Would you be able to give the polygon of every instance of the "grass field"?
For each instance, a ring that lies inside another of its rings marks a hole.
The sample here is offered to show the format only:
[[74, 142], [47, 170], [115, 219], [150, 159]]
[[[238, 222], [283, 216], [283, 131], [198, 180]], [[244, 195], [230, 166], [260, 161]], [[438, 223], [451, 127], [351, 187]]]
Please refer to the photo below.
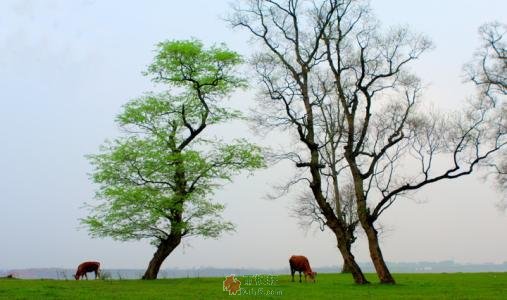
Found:
[[[258, 283], [250, 277], [238, 276], [241, 283], [241, 295], [229, 296], [228, 292], [223, 291], [223, 278], [207, 278], [167, 279], [152, 281], [130, 280], [102, 280], [76, 281], [0, 279], [0, 299], [166, 299], [258, 299], [262, 298], [281, 299], [463, 299], [507, 299], [507, 273], [455, 273], [453, 274], [394, 274], [398, 284], [394, 286], [384, 286], [376, 283], [365, 286], [357, 286], [353, 284], [349, 275], [333, 274], [318, 274], [317, 283], [291, 283], [289, 275], [283, 275], [271, 277], [267, 276], [261, 277]], [[372, 274], [368, 274], [368, 278], [374, 282], [377, 278]]]

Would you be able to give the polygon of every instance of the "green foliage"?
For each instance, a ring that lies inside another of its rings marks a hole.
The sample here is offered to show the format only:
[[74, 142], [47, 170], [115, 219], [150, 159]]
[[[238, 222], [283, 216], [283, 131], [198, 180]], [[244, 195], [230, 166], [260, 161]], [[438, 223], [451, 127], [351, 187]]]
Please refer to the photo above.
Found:
[[90, 215], [82, 220], [93, 236], [107, 236], [120, 240], [151, 239], [155, 244], [172, 234], [184, 236], [193, 235], [216, 237], [222, 232], [234, 230], [232, 223], [221, 220], [220, 213], [225, 209], [223, 205], [209, 200], [213, 193], [224, 181], [230, 181], [232, 176], [244, 170], [249, 171], [264, 167], [264, 162], [260, 147], [243, 140], [236, 140], [226, 145], [220, 141], [201, 138], [205, 126], [221, 123], [241, 117], [241, 113], [223, 107], [215, 96], [223, 95], [242, 85], [242, 81], [233, 75], [233, 67], [242, 61], [238, 55], [222, 46], [205, 50], [199, 41], [176, 41], [159, 44], [160, 51], [148, 72], [160, 74], [159, 80], [170, 85], [183, 87], [184, 91], [176, 95], [170, 92], [150, 93], [128, 102], [115, 120], [125, 133], [122, 137], [106, 142], [100, 149], [100, 153], [86, 156], [94, 167], [91, 178], [100, 187], [96, 194], [99, 204], [91, 206]]
[[229, 50], [224, 45], [214, 46], [209, 49], [205, 49], [200, 41], [194, 40], [186, 40], [184, 41], [168, 41], [158, 44], [158, 53], [154, 62], [150, 65], [146, 74], [151, 75], [157, 81], [171, 84], [171, 85], [194, 89], [194, 91], [208, 94], [225, 95], [235, 88], [245, 86], [245, 81], [232, 72], [236, 66], [242, 62], [241, 56], [237, 53]]
[[[397, 278], [400, 284], [394, 286], [382, 285], [375, 283], [363, 286], [357, 286], [351, 282], [350, 275], [338, 274], [318, 274], [316, 283], [306, 283], [290, 282], [290, 275], [286, 274], [277, 276], [276, 285], [246, 285], [241, 275], [237, 277], [242, 283], [241, 287], [250, 292], [257, 291], [258, 295], [241, 295], [240, 299], [399, 299], [504, 299], [507, 292], [507, 273], [460, 273], [456, 274], [397, 274]], [[231, 298], [222, 288], [224, 277], [211, 278], [167, 279], [150, 281], [136, 280], [87, 280], [75, 281], [39, 280], [8, 280], [0, 279], [0, 299], [166, 299], [169, 294], [171, 299], [224, 299]], [[367, 274], [368, 279], [375, 279], [374, 274]], [[273, 296], [267, 295], [271, 292]]]

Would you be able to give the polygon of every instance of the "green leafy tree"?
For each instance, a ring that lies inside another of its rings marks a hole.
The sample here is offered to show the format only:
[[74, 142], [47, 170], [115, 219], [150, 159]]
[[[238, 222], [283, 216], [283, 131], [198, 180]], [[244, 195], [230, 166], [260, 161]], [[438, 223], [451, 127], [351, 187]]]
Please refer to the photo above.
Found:
[[91, 206], [90, 215], [82, 220], [89, 230], [92, 236], [113, 238], [121, 241], [149, 239], [157, 248], [142, 279], [155, 279], [163, 262], [186, 236], [218, 237], [221, 233], [234, 230], [234, 225], [221, 219], [220, 214], [225, 206], [211, 200], [212, 193], [225, 181], [230, 181], [232, 176], [243, 170], [252, 171], [265, 165], [260, 147], [239, 139], [227, 144], [215, 138], [204, 139], [203, 131], [207, 126], [225, 122], [241, 117], [239, 112], [224, 107], [221, 103], [234, 89], [244, 86], [244, 82], [235, 72], [235, 67], [242, 62], [239, 55], [223, 46], [216, 46], [206, 50], [198, 40], [162, 42], [158, 46], [158, 54], [146, 73], [157, 82], [166, 84], [173, 88], [172, 92], [150, 93], [126, 103], [116, 120], [125, 133], [123, 137], [104, 143], [99, 154], [87, 156], [94, 168], [91, 178], [100, 187], [96, 196], [99, 204]]

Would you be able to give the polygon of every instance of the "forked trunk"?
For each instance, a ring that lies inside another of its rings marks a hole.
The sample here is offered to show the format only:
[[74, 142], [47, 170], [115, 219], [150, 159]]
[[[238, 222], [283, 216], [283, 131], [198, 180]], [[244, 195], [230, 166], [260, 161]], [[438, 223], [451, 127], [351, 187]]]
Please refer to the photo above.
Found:
[[176, 247], [180, 244], [181, 240], [181, 236], [170, 236], [169, 238], [161, 242], [158, 247], [152, 258], [144, 275], [143, 275], [142, 279], [147, 280], [151, 280], [156, 279], [159, 271], [162, 264], [165, 260]]
[[368, 240], [370, 256], [373, 263], [381, 284], [395, 284], [395, 281], [390, 272], [384, 260], [380, 247], [378, 237], [378, 233], [376, 229], [370, 224], [363, 226], [366, 233]]
[[336, 233], [338, 242], [338, 248], [342, 255], [344, 262], [344, 266], [349, 266], [350, 272], [353, 277], [355, 283], [360, 285], [365, 284], [369, 284], [369, 281], [365, 277], [362, 271], [357, 263], [356, 264], [355, 258], [350, 250], [351, 249], [350, 245], [347, 245], [345, 240], [340, 239]]

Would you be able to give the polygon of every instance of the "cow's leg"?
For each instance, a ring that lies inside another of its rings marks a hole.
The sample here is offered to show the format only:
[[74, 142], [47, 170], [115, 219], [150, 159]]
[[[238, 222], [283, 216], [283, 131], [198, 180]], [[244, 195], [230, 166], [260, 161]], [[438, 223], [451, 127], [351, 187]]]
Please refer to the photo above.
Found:
[[300, 284], [302, 282], [301, 277], [302, 276], [301, 271], [299, 271], [300, 281], [299, 279]]
[[295, 269], [291, 267], [291, 270], [292, 282], [296, 281], [294, 279]]
[[86, 278], [86, 280], [88, 280], [87, 273], [84, 273], [84, 275]]

